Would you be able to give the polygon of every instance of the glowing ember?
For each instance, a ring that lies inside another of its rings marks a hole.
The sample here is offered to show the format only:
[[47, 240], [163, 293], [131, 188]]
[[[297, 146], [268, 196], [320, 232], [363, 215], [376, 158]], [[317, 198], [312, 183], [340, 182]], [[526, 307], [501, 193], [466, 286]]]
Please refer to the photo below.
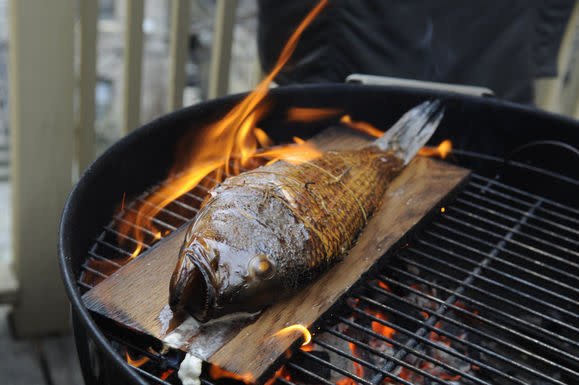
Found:
[[280, 150], [281, 154], [273, 154], [268, 151], [256, 155], [259, 146], [268, 145], [272, 143], [264, 132], [256, 127], [257, 122], [270, 110], [270, 105], [264, 101], [271, 82], [290, 58], [296, 47], [299, 39], [304, 30], [326, 5], [329, 0], [321, 0], [296, 29], [283, 49], [273, 69], [252, 92], [220, 120], [203, 128], [193, 137], [185, 137], [180, 143], [177, 150], [177, 160], [169, 176], [170, 183], [162, 187], [143, 202], [135, 213], [129, 211], [119, 226], [119, 242], [122, 246], [127, 240], [126, 235], [133, 233], [138, 246], [129, 259], [140, 255], [145, 234], [141, 229], [146, 229], [157, 235], [158, 231], [151, 221], [161, 210], [175, 200], [198, 185], [209, 173], [214, 173], [218, 182], [225, 177], [238, 174], [241, 167], [247, 167], [255, 156], [273, 159], [290, 159], [294, 162], [306, 161], [321, 155], [309, 148], [304, 151], [299, 144], [288, 146], [289, 149]]
[[[381, 323], [377, 321], [372, 321], [371, 326], [372, 326], [372, 330], [388, 338], [392, 338], [393, 334], [396, 333], [396, 330]], [[379, 319], [386, 321], [388, 320], [387, 316], [381, 312], [370, 309], [366, 309], [365, 312], [374, 316]]]
[[343, 378], [343, 379], [336, 381], [336, 385], [358, 385], [358, 382], [357, 382], [351, 378], [347, 377]]
[[140, 358], [135, 360], [131, 358], [127, 350], [125, 353], [126, 357], [126, 361], [131, 365], [135, 367], [139, 367], [143, 365], [150, 360], [150, 358], [146, 356], [144, 356]]
[[434, 148], [432, 147], [423, 147], [418, 153], [419, 155], [426, 156], [437, 156], [443, 159], [445, 159], [447, 155], [451, 152], [452, 148], [452, 142], [449, 140], [445, 140], [436, 147]]
[[298, 331], [303, 334], [304, 340], [302, 344], [302, 346], [308, 345], [311, 341], [312, 336], [308, 329], [304, 326], [300, 324], [296, 324], [292, 325], [282, 329], [274, 334], [273, 335], [273, 336], [284, 335]]
[[283, 379], [290, 380], [291, 378], [284, 365], [280, 369], [278, 369], [272, 378], [267, 381], [264, 385], [272, 385], [276, 382], [277, 378], [278, 377], [285, 378]]
[[216, 380], [224, 378], [237, 380], [245, 383], [246, 384], [252, 384], [256, 381], [250, 373], [236, 374], [225, 370], [215, 365], [211, 365], [209, 368], [209, 374], [212, 379]]
[[161, 380], [165, 380], [175, 371], [172, 369], [168, 369], [168, 370], [162, 373], [160, 377]]
[[[336, 385], [358, 385], [358, 382], [353, 379], [349, 377], [344, 377], [344, 378], [337, 381], [336, 380]], [[354, 361], [353, 362], [355, 370], [355, 374], [357, 377], [364, 378], [364, 369], [358, 362]], [[348, 342], [348, 345], [351, 351], [354, 356], [357, 356], [356, 351], [357, 349], [355, 344], [351, 342]]]
[[379, 287], [380, 287], [390, 292], [392, 292], [392, 291], [389, 287], [388, 285], [381, 281], [378, 281]]

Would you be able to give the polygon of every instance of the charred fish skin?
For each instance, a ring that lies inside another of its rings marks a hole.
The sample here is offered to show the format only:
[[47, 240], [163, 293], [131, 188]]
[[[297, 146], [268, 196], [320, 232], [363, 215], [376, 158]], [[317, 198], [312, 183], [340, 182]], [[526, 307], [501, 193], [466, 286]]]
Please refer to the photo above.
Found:
[[204, 204], [187, 233], [170, 285], [170, 305], [176, 311], [185, 310], [202, 322], [233, 312], [255, 312], [281, 299], [291, 295], [326, 271], [346, 254], [372, 214], [378, 207], [390, 182], [414, 156], [404, 152], [408, 147], [417, 152], [433, 133], [442, 116], [437, 103], [426, 102], [410, 111], [393, 126], [395, 132], [386, 132], [390, 136], [386, 142], [383, 136], [366, 148], [358, 151], [328, 151], [315, 160], [296, 165], [281, 161], [229, 178], [210, 192], [211, 196]]

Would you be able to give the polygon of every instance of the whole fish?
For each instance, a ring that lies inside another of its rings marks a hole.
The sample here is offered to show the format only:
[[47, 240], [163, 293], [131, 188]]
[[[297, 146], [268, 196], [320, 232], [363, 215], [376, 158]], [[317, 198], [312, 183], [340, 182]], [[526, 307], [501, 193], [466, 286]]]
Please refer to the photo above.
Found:
[[214, 188], [188, 230], [170, 284], [170, 305], [174, 311], [184, 310], [202, 322], [234, 312], [255, 312], [280, 299], [287, 297], [314, 280], [348, 252], [371, 215], [380, 204], [388, 184], [410, 161], [435, 131], [443, 115], [439, 101], [424, 103], [410, 110], [382, 136], [363, 149], [356, 151], [328, 151], [315, 160], [296, 165], [281, 161], [229, 178]]

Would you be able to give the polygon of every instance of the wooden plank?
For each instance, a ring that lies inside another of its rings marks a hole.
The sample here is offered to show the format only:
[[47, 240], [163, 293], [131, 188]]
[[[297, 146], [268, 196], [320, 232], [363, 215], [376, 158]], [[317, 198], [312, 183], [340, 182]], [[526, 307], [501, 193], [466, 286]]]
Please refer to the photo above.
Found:
[[96, 52], [97, 32], [98, 0], [85, 0], [79, 3], [80, 11], [80, 58], [79, 81], [79, 111], [78, 134], [78, 159], [79, 173], [85, 170], [95, 158], [95, 134], [94, 130], [95, 116], [95, 96], [96, 74]]
[[188, 54], [188, 30], [190, 19], [190, 6], [191, 0], [174, 0], [171, 4], [172, 8], [171, 23], [170, 56], [170, 67], [168, 105], [168, 110], [173, 111], [182, 107], [183, 103], [183, 93], [186, 81], [185, 66]]
[[11, 15], [10, 68], [11, 148], [14, 257], [16, 275], [20, 285], [19, 301], [14, 308], [15, 331], [20, 336], [29, 336], [60, 332], [69, 328], [69, 303], [64, 291], [56, 256], [56, 236], [63, 206], [72, 184], [73, 137], [74, 132], [73, 105], [74, 70], [73, 63], [73, 29], [75, 0], [38, 1], [34, 0], [12, 0], [10, 4]]
[[273, 362], [279, 358], [302, 333], [292, 333], [282, 336], [273, 336], [276, 332], [292, 324], [310, 325], [335, 303], [378, 259], [468, 175], [468, 171], [432, 159], [418, 157], [398, 176], [387, 190], [383, 204], [370, 220], [360, 236], [356, 244], [344, 259], [318, 280], [291, 298], [265, 310], [258, 320], [242, 329], [236, 336], [208, 359], [209, 362], [237, 374], [249, 373], [256, 379], [261, 377]]
[[126, 135], [140, 125], [141, 93], [142, 86], [143, 46], [143, 37], [142, 26], [144, 14], [144, 0], [126, 0], [125, 15], [125, 21], [126, 25], [125, 34], [125, 50], [124, 63], [123, 86], [123, 102], [122, 125], [122, 133]]
[[[184, 238], [185, 229], [178, 230], [163, 242], [123, 267], [112, 276], [84, 295], [84, 300], [87, 307], [117, 321], [166, 341], [177, 335], [181, 342], [176, 346], [238, 375], [249, 371], [254, 378], [259, 378], [274, 360], [278, 358], [299, 336], [271, 337], [274, 333], [289, 325], [297, 323], [309, 326], [338, 299], [366, 271], [395, 243], [468, 174], [467, 170], [427, 158], [417, 157], [388, 188], [384, 203], [371, 219], [347, 257], [326, 274], [292, 298], [274, 305], [258, 316], [257, 320], [240, 319], [216, 321], [200, 326], [190, 318], [184, 322], [173, 315], [168, 308], [169, 280], [177, 259], [177, 252]], [[359, 135], [336, 136], [336, 132], [325, 132], [316, 143], [323, 149], [340, 149], [357, 147], [367, 142], [361, 140]]]
[[208, 97], [211, 99], [228, 94], [229, 82], [229, 77], [231, 54], [231, 49], [233, 38], [233, 30], [237, 5], [237, 0], [218, 0], [216, 6], [215, 23], [210, 69]]

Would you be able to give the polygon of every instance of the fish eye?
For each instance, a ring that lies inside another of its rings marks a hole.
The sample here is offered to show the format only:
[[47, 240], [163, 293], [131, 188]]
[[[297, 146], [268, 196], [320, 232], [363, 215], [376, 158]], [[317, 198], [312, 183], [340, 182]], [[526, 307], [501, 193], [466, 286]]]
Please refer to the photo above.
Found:
[[268, 279], [272, 277], [275, 271], [274, 265], [267, 258], [263, 253], [251, 259], [248, 266], [249, 270], [251, 276], [256, 277], [260, 279]]

